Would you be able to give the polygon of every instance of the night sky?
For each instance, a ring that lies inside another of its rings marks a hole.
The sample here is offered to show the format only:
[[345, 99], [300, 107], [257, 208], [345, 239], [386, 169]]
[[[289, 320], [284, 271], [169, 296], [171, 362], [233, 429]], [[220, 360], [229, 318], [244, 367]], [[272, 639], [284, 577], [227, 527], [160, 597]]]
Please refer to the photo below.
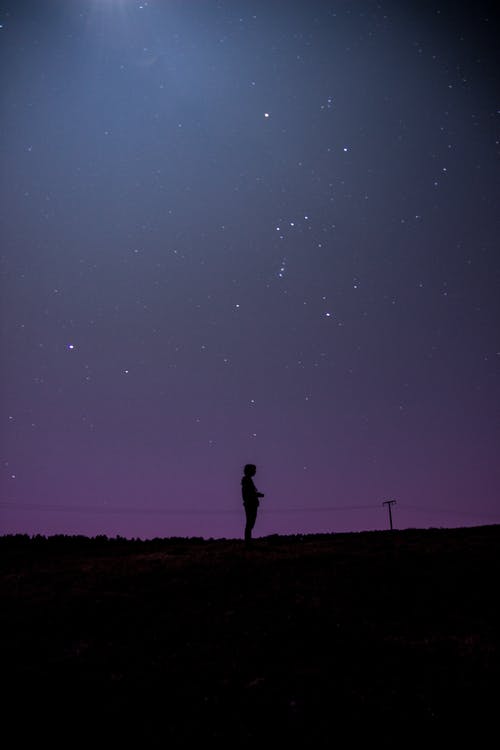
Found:
[[343, 531], [388, 528], [385, 500], [392, 499], [396, 527], [462, 526], [500, 522], [500, 330], [498, 20], [491, 3], [462, 3], [206, 0], [13, 0], [3, 3], [0, 15], [1, 135], [1, 482], [0, 533], [241, 537], [244, 523], [240, 483], [244, 463], [257, 464], [256, 487], [264, 493], [255, 535]]

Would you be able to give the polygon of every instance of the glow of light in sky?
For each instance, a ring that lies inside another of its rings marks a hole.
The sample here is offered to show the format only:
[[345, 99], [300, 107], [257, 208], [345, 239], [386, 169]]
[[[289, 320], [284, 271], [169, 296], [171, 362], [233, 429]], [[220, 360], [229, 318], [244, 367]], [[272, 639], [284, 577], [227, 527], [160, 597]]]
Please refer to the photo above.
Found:
[[[264, 492], [256, 534], [374, 529], [387, 524], [383, 499], [396, 496], [399, 527], [483, 522], [498, 511], [498, 425], [491, 405], [499, 400], [497, 217], [494, 115], [498, 109], [497, 39], [480, 2], [467, 10], [450, 1], [441, 13], [415, 1], [387, 20], [385, 4], [360, 3], [359, 14], [340, 3], [268, 3], [237, 2], [114, 0], [84, 0], [62, 3], [8, 0], [0, 8], [2, 93], [2, 161], [7, 180], [1, 181], [2, 231], [0, 430], [0, 517], [2, 532], [232, 536], [242, 534], [241, 469], [246, 462], [257, 464], [257, 487]], [[125, 513], [93, 513], [107, 503], [127, 509]]]

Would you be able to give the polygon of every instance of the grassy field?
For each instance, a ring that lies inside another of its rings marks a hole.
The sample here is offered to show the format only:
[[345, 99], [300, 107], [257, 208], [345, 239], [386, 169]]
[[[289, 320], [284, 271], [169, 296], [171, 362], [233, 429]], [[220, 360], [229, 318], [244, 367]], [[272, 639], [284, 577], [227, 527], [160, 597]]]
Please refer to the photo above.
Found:
[[497, 724], [500, 669], [498, 604], [500, 525], [460, 529], [435, 529], [261, 538], [247, 551], [240, 540], [160, 539], [145, 541], [107, 538], [6, 536], [0, 538], [3, 712], [3, 735], [29, 740], [141, 743], [148, 747], [183, 747], [202, 742], [248, 746], [267, 742], [316, 747], [342, 746], [363, 736], [406, 744], [418, 735], [430, 740], [469, 734], [478, 740]]

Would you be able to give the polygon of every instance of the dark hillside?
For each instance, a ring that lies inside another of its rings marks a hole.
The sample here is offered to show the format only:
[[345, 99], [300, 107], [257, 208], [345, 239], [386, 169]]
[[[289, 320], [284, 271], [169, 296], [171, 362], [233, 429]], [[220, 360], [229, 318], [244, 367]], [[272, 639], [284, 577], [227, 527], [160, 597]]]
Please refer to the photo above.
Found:
[[242, 746], [272, 741], [315, 747], [334, 747], [342, 731], [352, 737], [370, 732], [374, 739], [412, 739], [417, 733], [432, 738], [470, 732], [478, 739], [496, 719], [500, 679], [498, 594], [500, 525], [452, 530], [417, 530], [259, 539], [249, 551], [236, 540], [160, 539], [148, 541], [76, 537], [1, 537], [1, 660], [4, 691], [4, 735], [24, 740], [145, 742], [145, 747], [182, 747], [203, 741]]

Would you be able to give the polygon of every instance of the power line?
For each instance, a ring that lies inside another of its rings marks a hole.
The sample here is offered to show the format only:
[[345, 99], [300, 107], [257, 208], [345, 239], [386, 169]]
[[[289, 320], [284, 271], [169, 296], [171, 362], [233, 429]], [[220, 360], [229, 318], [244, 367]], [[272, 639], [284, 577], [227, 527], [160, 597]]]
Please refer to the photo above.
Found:
[[295, 507], [279, 509], [268, 508], [264, 508], [265, 513], [282, 513], [305, 512], [342, 511], [374, 509], [380, 506], [372, 504], [371, 505], [351, 506], [331, 506], [309, 507]]
[[50, 511], [85, 513], [89, 512], [105, 514], [112, 513], [151, 514], [169, 514], [174, 515], [178, 514], [182, 515], [187, 514], [209, 514], [230, 513], [237, 512], [231, 509], [209, 509], [205, 508], [201, 509], [191, 508], [180, 509], [170, 508], [158, 508], [122, 506], [93, 506], [44, 504], [40, 505], [34, 504], [12, 504], [0, 503], [0, 507], [9, 510]]
[[[48, 504], [0, 502], [0, 508], [4, 510], [35, 511], [108, 514], [183, 515], [202, 515], [241, 514], [241, 508], [160, 508], [129, 506], [111, 506], [52, 504]], [[261, 511], [267, 515], [276, 514], [277, 515], [299, 513], [343, 512], [380, 509], [380, 504], [367, 504], [369, 505], [343, 506], [299, 506], [284, 508], [268, 508], [262, 504]], [[449, 508], [438, 508], [426, 506], [403, 505], [399, 502], [398, 507], [403, 511], [437, 514], [447, 513], [457, 515], [475, 517], [479, 516], [494, 519], [500, 519], [500, 515], [479, 510], [473, 511], [466, 511]]]
[[486, 517], [500, 519], [500, 514], [494, 514], [480, 510], [472, 511], [467, 511], [448, 508], [437, 508], [426, 506], [403, 505], [405, 506], [399, 506], [406, 510], [411, 510], [417, 512], [444, 513], [449, 513], [458, 515], [473, 516], [478, 516], [478, 515]]
[[[101, 513], [164, 514], [178, 515], [191, 514], [195, 515], [206, 514], [241, 514], [241, 508], [160, 508], [121, 506], [91, 506], [56, 504], [21, 504], [0, 502], [0, 508], [8, 510], [51, 511], [93, 513]], [[264, 513], [275, 514], [303, 512], [321, 512], [342, 511], [361, 510], [378, 508], [378, 505], [362, 505], [358, 506], [344, 506], [294, 507], [278, 509], [274, 508], [264, 508]]]

